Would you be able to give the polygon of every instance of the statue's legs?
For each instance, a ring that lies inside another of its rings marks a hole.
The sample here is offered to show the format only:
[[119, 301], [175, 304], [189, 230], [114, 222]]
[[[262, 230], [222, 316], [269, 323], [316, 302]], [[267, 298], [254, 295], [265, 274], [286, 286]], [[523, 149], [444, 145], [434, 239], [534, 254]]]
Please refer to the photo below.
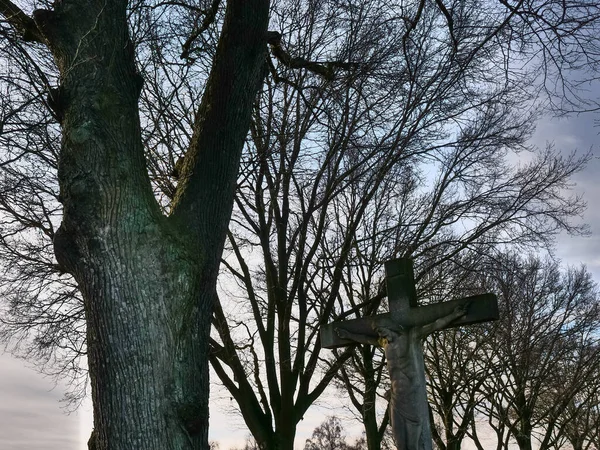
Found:
[[393, 416], [393, 421], [392, 428], [395, 442], [398, 450], [422, 450], [422, 444], [423, 440], [422, 431], [422, 425], [420, 422], [408, 419], [398, 415], [396, 410], [396, 414]]

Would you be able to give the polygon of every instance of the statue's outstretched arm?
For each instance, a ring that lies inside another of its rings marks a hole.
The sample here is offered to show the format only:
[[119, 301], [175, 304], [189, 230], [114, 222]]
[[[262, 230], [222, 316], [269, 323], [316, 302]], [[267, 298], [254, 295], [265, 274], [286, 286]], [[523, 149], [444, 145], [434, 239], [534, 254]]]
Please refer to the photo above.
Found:
[[429, 324], [424, 325], [421, 329], [420, 334], [422, 338], [423, 338], [435, 331], [441, 330], [454, 321], [463, 316], [466, 315], [470, 303], [466, 303], [455, 308], [453, 312], [444, 317], [438, 319], [434, 322]]
[[335, 331], [338, 336], [343, 339], [351, 340], [358, 343], [363, 344], [375, 345], [375, 346], [379, 345], [378, 339], [375, 337], [365, 335], [357, 334], [351, 332], [341, 328], [335, 328]]

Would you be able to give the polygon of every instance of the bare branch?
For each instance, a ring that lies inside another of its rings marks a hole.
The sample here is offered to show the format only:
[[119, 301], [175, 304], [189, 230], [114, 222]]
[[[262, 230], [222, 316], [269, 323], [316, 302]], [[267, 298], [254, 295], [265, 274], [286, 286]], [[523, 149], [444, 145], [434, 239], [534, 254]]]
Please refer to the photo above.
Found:
[[283, 36], [278, 32], [270, 30], [267, 34], [267, 41], [273, 55], [281, 63], [285, 66], [291, 69], [306, 69], [330, 81], [334, 80], [335, 76], [335, 69], [352, 70], [357, 68], [360, 64], [356, 63], [337, 61], [319, 62], [311, 61], [301, 57], [294, 57], [284, 50], [281, 42]]
[[218, 10], [222, 0], [213, 0], [211, 5], [208, 10], [202, 12], [204, 15], [204, 17], [201, 24], [193, 30], [190, 35], [187, 39], [182, 46], [181, 59], [191, 60], [190, 53], [192, 50], [192, 46], [194, 42], [203, 32], [207, 30], [210, 25], [215, 21]]
[[25, 14], [19, 7], [9, 0], [0, 0], [0, 13], [5, 17], [7, 21], [21, 36], [26, 42], [34, 42], [45, 43], [45, 39], [36, 24], [34, 19]]

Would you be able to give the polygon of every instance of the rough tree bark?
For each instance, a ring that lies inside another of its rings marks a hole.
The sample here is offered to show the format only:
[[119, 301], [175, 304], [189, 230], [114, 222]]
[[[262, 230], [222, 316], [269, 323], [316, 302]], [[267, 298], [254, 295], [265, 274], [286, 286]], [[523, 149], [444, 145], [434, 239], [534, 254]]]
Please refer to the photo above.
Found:
[[32, 19], [8, 0], [1, 1], [0, 10], [25, 41], [41, 42], [51, 51], [60, 73], [60, 87], [51, 93], [52, 106], [61, 122], [63, 138], [58, 172], [65, 217], [54, 241], [57, 263], [77, 280], [85, 302], [88, 356], [94, 408], [94, 433], [90, 441], [90, 449], [208, 449], [208, 339], [216, 278], [232, 205], [240, 155], [250, 120], [251, 108], [266, 68], [268, 0], [229, 1], [219, 44], [195, 123], [194, 136], [186, 156], [171, 215], [164, 217], [152, 193], [144, 159], [137, 102], [143, 81], [135, 68], [134, 49], [128, 34], [126, 0], [83, 1], [67, 0], [56, 2], [52, 10], [35, 10]]

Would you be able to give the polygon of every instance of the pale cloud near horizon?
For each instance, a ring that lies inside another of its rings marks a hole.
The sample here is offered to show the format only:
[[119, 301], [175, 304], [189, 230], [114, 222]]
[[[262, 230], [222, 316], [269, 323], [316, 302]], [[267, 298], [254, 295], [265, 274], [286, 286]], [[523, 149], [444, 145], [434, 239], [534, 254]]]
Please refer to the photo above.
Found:
[[0, 449], [5, 450], [80, 450], [79, 420], [76, 414], [67, 415], [61, 408], [60, 400], [63, 394], [53, 382], [25, 366], [24, 362], [5, 354], [0, 354]]

